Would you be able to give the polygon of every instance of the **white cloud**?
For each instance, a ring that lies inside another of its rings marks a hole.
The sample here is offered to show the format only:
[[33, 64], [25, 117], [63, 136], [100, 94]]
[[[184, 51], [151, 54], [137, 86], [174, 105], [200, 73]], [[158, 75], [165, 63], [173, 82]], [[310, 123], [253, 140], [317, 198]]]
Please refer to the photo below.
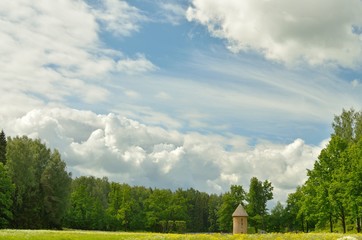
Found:
[[241, 184], [247, 189], [251, 177], [255, 176], [262, 180], [267, 179], [271, 181], [277, 190], [276, 200], [285, 200], [287, 193], [306, 180], [306, 169], [311, 168], [322, 147], [306, 145], [300, 138], [289, 144], [274, 144], [267, 142], [261, 142], [253, 146], [249, 146], [243, 137], [237, 136], [204, 135], [197, 133], [182, 133], [175, 131], [169, 131], [163, 128], [148, 126], [132, 120], [114, 114], [104, 115], [98, 115], [88, 111], [82, 111], [66, 108], [46, 108], [31, 111], [7, 126], [5, 130], [8, 134], [25, 134], [32, 137], [40, 137], [51, 147], [59, 149], [70, 170], [78, 174], [106, 175], [112, 180], [150, 186], [173, 188], [181, 187], [185, 188], [193, 187], [202, 191], [213, 192], [223, 192], [229, 189], [230, 184]]
[[362, 43], [360, 39], [362, 33], [353, 29], [362, 26], [362, 3], [358, 0], [349, 1], [348, 4], [340, 0], [302, 1], [293, 2], [286, 0], [258, 1], [249, 0], [245, 1], [232, 0], [228, 1], [209, 0], [211, 1], [193, 0], [187, 11], [187, 17], [189, 21], [195, 21], [206, 26], [212, 35], [219, 38], [226, 39], [230, 50], [235, 52], [252, 50], [261, 53], [265, 58], [289, 64], [294, 64], [302, 60], [312, 65], [335, 63], [345, 67], [357, 67], [361, 63]]
[[109, 75], [116, 72], [135, 73], [144, 73], [157, 68], [143, 55], [139, 54], [136, 59], [130, 59], [121, 52], [106, 48], [100, 36], [103, 25], [110, 31], [118, 35], [127, 36], [139, 29], [139, 23], [144, 19], [139, 10], [130, 6], [125, 2], [112, 0], [102, 1], [100, 5], [89, 5], [83, 1], [61, 0], [49, 1], [33, 1], [15, 0], [10, 3], [0, 1], [0, 61], [1, 97], [4, 93], [8, 96], [15, 95], [18, 100], [23, 99], [22, 106], [15, 111], [8, 108], [0, 109], [5, 115], [9, 112], [18, 112], [22, 109], [27, 110], [49, 102], [63, 104], [71, 97], [79, 102], [92, 103], [103, 101], [109, 96], [109, 90], [103, 85], [103, 80]]
[[160, 17], [165, 19], [165, 21], [172, 24], [173, 25], [179, 25], [181, 22], [182, 21], [186, 19], [185, 16], [186, 10], [187, 9], [182, 6], [176, 3], [168, 1], [160, 1], [159, 0], [158, 5], [162, 11], [161, 11], [160, 15], [157, 20], [159, 20]]
[[139, 54], [136, 59], [128, 59], [130, 58], [119, 60], [116, 67], [118, 71], [133, 75], [134, 74], [139, 74], [141, 73], [153, 71], [157, 69], [157, 68], [153, 63], [146, 59], [144, 55]]
[[128, 36], [132, 34], [132, 32], [137, 31], [141, 28], [139, 24], [141, 22], [147, 21], [147, 17], [144, 16], [139, 9], [129, 5], [128, 3], [122, 0], [105, 0], [100, 2], [100, 6], [96, 6], [96, 7], [93, 11], [98, 20], [105, 25], [105, 29], [117, 35], [124, 36]]

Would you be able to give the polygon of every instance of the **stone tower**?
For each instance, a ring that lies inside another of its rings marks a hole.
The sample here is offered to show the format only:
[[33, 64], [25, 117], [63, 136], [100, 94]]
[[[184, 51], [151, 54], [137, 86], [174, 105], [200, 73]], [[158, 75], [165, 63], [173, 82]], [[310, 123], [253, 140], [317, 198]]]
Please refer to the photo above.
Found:
[[233, 219], [233, 234], [247, 233], [247, 221], [248, 215], [245, 210], [241, 204], [240, 203], [232, 215]]

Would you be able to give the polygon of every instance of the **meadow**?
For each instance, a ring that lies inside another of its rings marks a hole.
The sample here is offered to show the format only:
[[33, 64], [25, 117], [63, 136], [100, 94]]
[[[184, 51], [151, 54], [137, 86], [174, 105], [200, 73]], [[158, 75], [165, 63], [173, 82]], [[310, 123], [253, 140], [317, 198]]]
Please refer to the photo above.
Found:
[[61, 231], [39, 230], [0, 230], [0, 240], [46, 240], [50, 239], [55, 240], [131, 240], [135, 239], [166, 240], [195, 240], [199, 239], [210, 240], [224, 239], [233, 240], [285, 240], [320, 240], [362, 240], [362, 234], [349, 234], [327, 233], [289, 233], [283, 234], [279, 233], [259, 234], [236, 235], [226, 234], [172, 234], [150, 233], [139, 233], [117, 232], [86, 231]]

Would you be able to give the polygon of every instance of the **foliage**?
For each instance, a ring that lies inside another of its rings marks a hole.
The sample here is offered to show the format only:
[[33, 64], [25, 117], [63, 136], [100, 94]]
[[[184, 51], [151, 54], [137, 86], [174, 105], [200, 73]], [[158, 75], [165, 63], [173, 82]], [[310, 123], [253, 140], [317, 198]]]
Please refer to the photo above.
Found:
[[288, 220], [286, 217], [286, 211], [283, 205], [278, 201], [274, 208], [271, 211], [270, 215], [267, 219], [267, 231], [270, 232], [285, 232], [285, 231], [287, 228]]
[[8, 174], [7, 168], [0, 161], [0, 228], [3, 228], [8, 227], [9, 223], [12, 219], [12, 214], [11, 210], [13, 202], [12, 197], [14, 189], [14, 185], [12, 184], [11, 179]]
[[219, 230], [225, 232], [231, 232], [232, 230], [232, 214], [235, 210], [239, 204], [243, 204], [243, 200], [245, 200], [246, 193], [242, 187], [243, 186], [237, 185], [232, 185], [229, 192], [225, 193], [222, 197], [222, 203], [220, 207], [218, 212], [218, 216]]
[[44, 213], [46, 217], [47, 215], [47, 220], [44, 225], [47, 228], [52, 228], [54, 227], [60, 229], [62, 225], [62, 220], [67, 209], [69, 200], [71, 179], [70, 175], [65, 171], [66, 167], [65, 162], [61, 160], [61, 156], [56, 149], [51, 156], [42, 174], [40, 183], [44, 193]]
[[33, 229], [34, 228], [60, 228], [63, 215], [66, 209], [66, 205], [69, 191], [70, 177], [66, 170], [66, 164], [61, 160], [60, 155], [57, 151], [52, 152], [49, 148], [39, 140], [33, 140], [25, 136], [23, 137], [8, 138], [6, 158], [10, 176], [15, 186], [15, 191], [13, 201], [13, 219], [11, 223], [12, 227]]
[[216, 232], [219, 230], [218, 215], [219, 209], [222, 202], [222, 197], [221, 195], [211, 194], [209, 198], [208, 205], [208, 224], [209, 222], [208, 231], [211, 232]]
[[256, 177], [252, 177], [250, 181], [249, 191], [247, 195], [247, 200], [249, 204], [247, 206], [247, 211], [249, 215], [249, 221], [255, 228], [256, 233], [262, 226], [264, 230], [266, 229], [265, 222], [265, 217], [267, 214], [267, 207], [266, 203], [273, 198], [273, 191], [272, 193], [273, 188], [270, 182], [266, 180], [263, 182], [259, 181]]
[[3, 163], [4, 166], [6, 163], [6, 150], [7, 142], [5, 134], [3, 130], [0, 133], [0, 163]]
[[73, 180], [71, 187], [70, 206], [66, 215], [66, 226], [71, 228], [93, 230], [95, 229], [100, 230], [107, 230], [108, 222], [107, 214], [106, 210], [108, 206], [108, 195], [110, 190], [109, 185], [108, 179], [106, 178], [101, 179], [92, 177], [80, 177]]
[[343, 232], [348, 231], [347, 226], [361, 233], [362, 205], [362, 140], [362, 112], [357, 112], [352, 109], [348, 111], [343, 110], [341, 116], [335, 116], [332, 126], [334, 131], [328, 144], [321, 152], [312, 170], [308, 170], [308, 179], [302, 187], [298, 189], [294, 195], [289, 195], [288, 202], [288, 208], [294, 216], [302, 222], [302, 228], [304, 232], [304, 221], [305, 223], [307, 232], [312, 228], [324, 229], [328, 227], [331, 232], [335, 231], [340, 226]]

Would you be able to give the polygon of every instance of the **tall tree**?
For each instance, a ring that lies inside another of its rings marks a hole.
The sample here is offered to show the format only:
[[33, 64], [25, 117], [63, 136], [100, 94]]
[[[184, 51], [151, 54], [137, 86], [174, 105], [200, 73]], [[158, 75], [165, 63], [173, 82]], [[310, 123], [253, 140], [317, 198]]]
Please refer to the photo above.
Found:
[[12, 183], [11, 179], [8, 174], [8, 172], [5, 166], [0, 161], [0, 228], [4, 228], [9, 226], [9, 223], [12, 219], [12, 214], [11, 210], [13, 203], [12, 195], [15, 187]]
[[66, 170], [66, 165], [64, 161], [62, 161], [59, 151], [55, 150], [52, 155], [47, 164], [42, 174], [41, 179], [41, 185], [44, 192], [44, 213], [43, 217], [45, 224], [49, 228], [55, 228], [60, 229], [62, 225], [62, 221], [67, 209], [70, 192], [71, 179], [70, 175]]
[[[14, 228], [41, 228], [41, 215], [42, 217], [41, 209], [42, 199], [43, 197], [40, 191], [39, 185], [40, 181], [40, 175], [35, 166], [35, 162], [41, 162], [37, 160], [35, 154], [36, 154], [33, 140], [26, 137], [17, 137], [8, 140], [7, 159], [7, 164], [9, 168], [9, 173], [15, 186], [14, 203], [13, 214], [14, 216], [12, 224]], [[39, 175], [37, 179], [37, 175]]]
[[6, 150], [7, 142], [5, 134], [3, 130], [0, 133], [0, 163], [3, 163], [4, 166], [6, 163]]
[[334, 131], [328, 144], [321, 152], [312, 170], [308, 170], [308, 179], [303, 187], [302, 203], [299, 212], [302, 212], [308, 228], [315, 223], [318, 228], [325, 228], [328, 221], [330, 232], [334, 231], [334, 226], [338, 220], [340, 222], [344, 232], [346, 232], [347, 222], [354, 218], [357, 226], [357, 231], [361, 231], [361, 207], [362, 202], [361, 189], [362, 176], [361, 169], [361, 162], [362, 155], [361, 151], [362, 143], [362, 113], [352, 109], [348, 110], [343, 110], [340, 116], [335, 116], [332, 125]]
[[208, 218], [209, 228], [206, 230], [212, 232], [216, 232], [219, 230], [218, 217], [218, 212], [222, 202], [222, 198], [221, 195], [211, 194], [209, 198], [208, 205]]
[[350, 159], [350, 169], [347, 173], [347, 177], [348, 179], [347, 183], [344, 187], [346, 188], [346, 196], [345, 196], [349, 203], [348, 209], [351, 213], [353, 219], [354, 218], [356, 223], [357, 229], [359, 233], [361, 232], [362, 216], [362, 161], [362, 137], [358, 142], [350, 146], [348, 150], [348, 155]]
[[60, 160], [60, 155], [56, 150], [53, 155], [51, 151], [39, 139], [34, 140], [24, 136], [22, 137], [9, 138], [7, 145], [7, 165], [9, 169], [9, 174], [16, 187], [13, 200], [13, 216], [12, 226], [16, 228], [39, 228], [60, 227], [60, 219], [64, 211], [64, 201], [67, 196], [67, 187], [69, 187], [69, 178], [68, 174], [65, 170], [65, 163]]
[[232, 230], [232, 213], [235, 211], [236, 207], [240, 204], [244, 205], [243, 200], [247, 199], [246, 198], [246, 194], [242, 186], [238, 185], [232, 185], [229, 192], [225, 193], [222, 197], [222, 203], [218, 211], [218, 218], [219, 230], [229, 232]]
[[273, 188], [270, 182], [266, 180], [263, 182], [259, 181], [256, 177], [252, 177], [250, 181], [250, 186], [249, 191], [247, 195], [247, 202], [248, 200], [247, 210], [249, 215], [250, 223], [255, 227], [256, 233], [261, 226], [265, 229], [265, 217], [267, 214], [267, 201], [273, 199]]
[[329, 222], [329, 226], [331, 233], [333, 230], [333, 223], [335, 216], [339, 216], [340, 219], [344, 228], [346, 227], [345, 220], [345, 200], [342, 193], [338, 193], [342, 190], [341, 188], [340, 181], [344, 181], [344, 177], [340, 172], [342, 166], [345, 158], [344, 153], [348, 146], [347, 137], [342, 138], [338, 135], [332, 135], [332, 137], [326, 148], [322, 150], [316, 162], [315, 162], [313, 170], [308, 171], [309, 178], [306, 184], [308, 189], [313, 188], [316, 194], [314, 198], [314, 205], [318, 206], [318, 225], [323, 226], [325, 222]]
[[[345, 140], [348, 144], [349, 148], [342, 160], [342, 164], [335, 175], [340, 179], [336, 180], [333, 186], [336, 188], [338, 184], [339, 184], [345, 194], [341, 194], [339, 189], [335, 189], [335, 193], [340, 197], [341, 201], [337, 201], [340, 211], [340, 216], [344, 230], [345, 230], [345, 217], [346, 211], [345, 206], [349, 209], [350, 214], [356, 218], [357, 228], [358, 232], [361, 232], [361, 222], [362, 214], [361, 207], [357, 207], [356, 203], [361, 203], [361, 188], [357, 187], [361, 185], [362, 174], [361, 173], [361, 156], [358, 150], [359, 146], [361, 146], [362, 136], [362, 111], [357, 112], [353, 109], [347, 110], [343, 109], [341, 115], [335, 117], [332, 125], [334, 130], [332, 136], [337, 136]], [[340, 185], [343, 181], [344, 185]], [[347, 184], [348, 188], [344, 188]]]
[[[186, 205], [187, 207], [187, 226], [189, 231], [194, 232], [201, 232], [208, 231], [208, 225], [209, 227], [208, 218], [208, 207], [209, 195], [205, 193], [200, 192], [192, 188], [189, 189], [183, 192], [185, 197], [187, 201]], [[182, 190], [177, 190], [180, 191]]]

